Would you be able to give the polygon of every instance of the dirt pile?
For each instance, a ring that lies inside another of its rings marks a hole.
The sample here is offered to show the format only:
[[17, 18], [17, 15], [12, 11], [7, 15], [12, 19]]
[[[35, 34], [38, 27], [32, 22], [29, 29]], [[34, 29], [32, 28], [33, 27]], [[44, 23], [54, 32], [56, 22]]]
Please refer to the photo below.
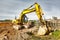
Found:
[[[12, 23], [0, 23], [0, 40], [28, 40], [28, 38], [30, 38], [30, 35], [26, 33], [28, 32], [32, 32], [33, 34], [35, 30], [36, 32], [36, 28], [34, 27], [33, 27], [29, 29], [16, 30], [11, 26], [13, 26]], [[34, 28], [34, 29], [33, 30], [33, 28]]]

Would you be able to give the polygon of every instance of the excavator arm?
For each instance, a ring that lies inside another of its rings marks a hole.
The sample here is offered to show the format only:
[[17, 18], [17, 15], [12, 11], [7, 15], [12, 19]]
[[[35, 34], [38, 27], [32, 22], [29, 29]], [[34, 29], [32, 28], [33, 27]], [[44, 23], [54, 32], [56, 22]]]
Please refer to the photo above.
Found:
[[[36, 12], [36, 14], [38, 17], [41, 23], [45, 24], [45, 23], [42, 18], [43, 13], [41, 8], [40, 5], [39, 5], [36, 3], [32, 5], [28, 8], [22, 11], [22, 13], [20, 15], [19, 20], [20, 18], [20, 23], [24, 23], [23, 22], [24, 15], [32, 12]], [[33, 6], [36, 6], [34, 8], [30, 8]]]
[[[23, 22], [24, 21], [23, 18], [24, 18], [25, 14], [28, 14], [32, 12], [36, 12], [36, 14], [38, 17], [41, 23], [45, 24], [45, 23], [42, 17], [43, 13], [41, 8], [40, 5], [37, 4], [37, 3], [36, 3], [30, 6], [29, 8], [25, 9], [21, 12], [19, 19], [13, 20], [13, 22], [15, 22], [17, 24], [17, 23], [20, 23], [23, 24]], [[34, 6], [34, 7], [33, 6]], [[33, 7], [33, 8], [32, 7]]]

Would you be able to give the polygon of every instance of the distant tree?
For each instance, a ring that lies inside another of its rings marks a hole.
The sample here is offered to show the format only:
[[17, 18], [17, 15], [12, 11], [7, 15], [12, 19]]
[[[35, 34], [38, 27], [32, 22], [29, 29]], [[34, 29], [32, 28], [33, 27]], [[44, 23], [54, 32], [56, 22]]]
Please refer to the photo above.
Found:
[[57, 17], [53, 17], [55, 16], [51, 17], [55, 20], [57, 20]]
[[12, 20], [4, 19], [6, 20], [0, 20], [0, 22], [12, 22]]

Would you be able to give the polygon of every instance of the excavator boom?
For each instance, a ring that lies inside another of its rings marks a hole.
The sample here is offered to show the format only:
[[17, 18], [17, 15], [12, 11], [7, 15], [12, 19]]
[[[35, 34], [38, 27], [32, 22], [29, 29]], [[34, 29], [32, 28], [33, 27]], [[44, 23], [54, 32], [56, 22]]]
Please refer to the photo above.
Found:
[[[45, 23], [42, 18], [42, 15], [43, 13], [41, 8], [40, 5], [39, 5], [36, 3], [34, 4], [28, 8], [23, 10], [22, 13], [21, 13], [19, 18], [20, 22], [20, 23], [24, 23], [23, 22], [24, 15], [32, 12], [36, 12], [36, 14], [38, 17], [41, 23], [45, 24]], [[33, 6], [36, 6], [34, 8], [30, 8]]]

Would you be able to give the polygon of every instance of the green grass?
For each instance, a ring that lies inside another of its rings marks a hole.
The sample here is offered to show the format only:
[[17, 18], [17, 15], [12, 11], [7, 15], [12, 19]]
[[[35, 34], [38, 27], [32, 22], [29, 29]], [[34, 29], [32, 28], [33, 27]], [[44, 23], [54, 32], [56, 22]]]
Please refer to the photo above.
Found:
[[59, 39], [60, 37], [60, 31], [58, 30], [54, 32], [52, 32], [52, 36], [57, 39]]

